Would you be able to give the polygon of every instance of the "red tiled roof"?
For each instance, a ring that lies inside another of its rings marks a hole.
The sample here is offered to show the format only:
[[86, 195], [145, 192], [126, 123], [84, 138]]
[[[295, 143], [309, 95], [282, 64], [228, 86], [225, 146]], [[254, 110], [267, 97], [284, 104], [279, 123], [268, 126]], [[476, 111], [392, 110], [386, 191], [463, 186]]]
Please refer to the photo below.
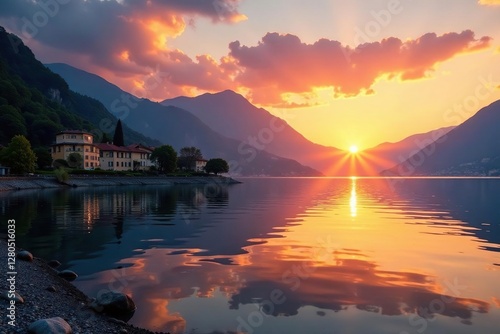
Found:
[[134, 144], [136, 143], [129, 145], [126, 147], [134, 149], [138, 149], [142, 151], [148, 151], [150, 154], [156, 148], [152, 147], [149, 147], [142, 144]]
[[105, 143], [100, 143], [95, 145], [102, 151], [106, 151], [125, 152], [140, 153], [144, 153], [144, 151], [142, 150], [129, 147], [121, 146], [117, 146], [113, 144]]

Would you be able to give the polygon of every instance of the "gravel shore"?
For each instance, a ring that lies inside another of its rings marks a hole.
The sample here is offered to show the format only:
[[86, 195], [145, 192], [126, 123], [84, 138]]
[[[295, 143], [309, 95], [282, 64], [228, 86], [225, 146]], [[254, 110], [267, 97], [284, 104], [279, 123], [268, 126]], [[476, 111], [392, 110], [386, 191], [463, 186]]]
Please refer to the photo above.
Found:
[[[15, 283], [16, 291], [24, 298], [24, 303], [15, 303], [15, 327], [8, 324], [11, 319], [7, 318], [9, 301], [0, 298], [0, 307], [2, 308], [0, 324], [0, 333], [28, 333], [28, 328], [31, 323], [40, 319], [59, 317], [65, 320], [71, 327], [74, 334], [128, 333], [139, 334], [153, 334], [153, 332], [135, 327], [118, 320], [96, 313], [86, 306], [91, 299], [71, 284], [58, 276], [56, 271], [47, 265], [46, 261], [35, 257], [32, 262], [16, 259], [16, 268]], [[8, 274], [8, 250], [7, 243], [3, 237], [0, 241], [0, 259], [1, 267], [0, 292], [9, 291]]]

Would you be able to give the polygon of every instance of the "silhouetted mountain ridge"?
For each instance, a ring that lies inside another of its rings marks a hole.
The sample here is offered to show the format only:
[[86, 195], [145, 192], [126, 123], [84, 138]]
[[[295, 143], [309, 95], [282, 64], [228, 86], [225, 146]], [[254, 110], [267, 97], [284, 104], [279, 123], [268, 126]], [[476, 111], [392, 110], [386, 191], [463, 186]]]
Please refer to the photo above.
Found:
[[167, 107], [143, 98], [138, 98], [124, 91], [96, 75], [64, 64], [48, 64], [47, 67], [64, 77], [72, 88], [83, 94], [91, 96], [102, 102], [109, 110], [120, 118], [122, 122], [135, 130], [157, 139], [164, 143], [172, 145], [177, 150], [185, 146], [194, 146], [199, 147], [206, 158], [220, 157], [226, 159], [230, 164], [230, 171], [237, 174], [248, 175], [295, 176], [309, 176], [322, 175], [318, 171], [303, 165], [291, 159], [287, 159], [264, 151], [240, 146], [240, 142], [229, 138], [214, 131], [192, 114], [178, 107], [171, 106]]
[[473, 116], [441, 138], [435, 143], [426, 146], [421, 150], [412, 155], [402, 163], [384, 172], [387, 175], [400, 175], [404, 176], [415, 175], [500, 175], [500, 100], [480, 110]]
[[[0, 131], [0, 144], [5, 144], [16, 134], [25, 135], [35, 147], [49, 147], [55, 139], [55, 134], [64, 129], [80, 129], [90, 131], [97, 135], [96, 142], [103, 133], [111, 134], [118, 119], [107, 111], [101, 103], [94, 99], [73, 92], [62, 77], [54, 73], [37, 60], [32, 52], [16, 35], [8, 33], [4, 28], [0, 27]], [[159, 142], [126, 128], [125, 140], [129, 143], [139, 142], [149, 145], [157, 145]], [[103, 126], [102, 120], [106, 121], [106, 127]]]

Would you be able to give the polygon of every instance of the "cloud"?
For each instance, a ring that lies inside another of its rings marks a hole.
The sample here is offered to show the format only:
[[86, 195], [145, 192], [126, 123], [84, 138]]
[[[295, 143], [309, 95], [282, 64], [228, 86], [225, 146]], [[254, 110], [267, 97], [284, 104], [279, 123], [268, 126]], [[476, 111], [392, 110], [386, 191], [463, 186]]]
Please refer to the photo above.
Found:
[[480, 0], [477, 2], [481, 5], [493, 6], [500, 5], [500, 0]]
[[159, 100], [178, 95], [193, 95], [207, 91], [212, 92], [230, 89], [245, 93], [254, 103], [289, 108], [298, 108], [322, 103], [316, 96], [317, 89], [326, 89], [339, 97], [375, 94], [373, 84], [381, 78], [411, 80], [429, 77], [437, 65], [459, 54], [481, 50], [490, 46], [491, 38], [487, 36], [477, 39], [470, 30], [459, 33], [449, 33], [439, 36], [431, 32], [413, 40], [402, 41], [397, 38], [388, 38], [378, 42], [365, 43], [353, 48], [334, 40], [321, 39], [311, 44], [303, 43], [298, 36], [287, 34], [267, 33], [256, 46], [244, 46], [238, 40], [229, 44], [229, 53], [220, 59], [215, 59], [208, 54], [191, 57], [169, 45], [170, 41], [184, 32], [188, 24], [200, 17], [211, 19], [214, 24], [238, 22], [246, 17], [238, 11], [240, 0], [110, 0], [106, 1], [92, 0], [6, 0], [0, 2], [0, 22], [13, 32], [21, 36], [37, 55], [52, 55], [44, 61], [63, 62], [100, 75], [124, 89], [137, 95]]
[[397, 38], [388, 38], [378, 42], [362, 44], [353, 49], [333, 40], [322, 39], [312, 44], [303, 43], [297, 36], [288, 34], [268, 33], [257, 46], [247, 47], [236, 41], [230, 44], [230, 55], [242, 70], [236, 78], [239, 84], [250, 90], [254, 101], [263, 104], [282, 104], [282, 93], [310, 93], [314, 88], [331, 87], [336, 96], [353, 96], [373, 93], [372, 87], [376, 80], [385, 76], [390, 79], [411, 80], [427, 77], [434, 69], [436, 65], [460, 54], [484, 49], [490, 46], [491, 38], [486, 36], [476, 40], [473, 31], [467, 30], [460, 33], [449, 33], [439, 36], [433, 33], [428, 33], [415, 40], [402, 41]]
[[[133, 0], [109, 1], [87, 0], [46, 0], [42, 1], [20, 0], [9, 0], [0, 2], [0, 17], [7, 28], [20, 36], [29, 45], [37, 45], [37, 51], [58, 50], [58, 61], [64, 61], [87, 70], [91, 69], [102, 75], [106, 73], [122, 87], [130, 90], [135, 87], [145, 86], [147, 78], [160, 70], [164, 74], [162, 83], [157, 83], [154, 90], [160, 93], [160, 89], [178, 92], [194, 87], [201, 89], [227, 89], [225, 82], [230, 81], [231, 67], [222, 60], [218, 63], [206, 54], [192, 60], [181, 51], [170, 48], [168, 44], [171, 39], [182, 34], [190, 22], [198, 17], [210, 18], [214, 23], [223, 22], [232, 23], [246, 18], [238, 10], [239, 0], [168, 0], [146, 1]], [[86, 59], [85, 63], [71, 61], [74, 59]], [[160, 98], [165, 98], [165, 91]]]

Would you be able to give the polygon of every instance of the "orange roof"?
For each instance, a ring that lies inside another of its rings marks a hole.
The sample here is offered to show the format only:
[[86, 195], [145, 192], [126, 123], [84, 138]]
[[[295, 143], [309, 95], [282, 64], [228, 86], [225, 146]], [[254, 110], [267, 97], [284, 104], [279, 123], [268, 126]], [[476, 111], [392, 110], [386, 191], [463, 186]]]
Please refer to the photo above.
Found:
[[100, 143], [95, 145], [102, 151], [108, 151], [123, 152], [140, 153], [144, 153], [144, 151], [142, 150], [129, 147], [122, 146], [118, 146], [113, 144], [105, 143]]

